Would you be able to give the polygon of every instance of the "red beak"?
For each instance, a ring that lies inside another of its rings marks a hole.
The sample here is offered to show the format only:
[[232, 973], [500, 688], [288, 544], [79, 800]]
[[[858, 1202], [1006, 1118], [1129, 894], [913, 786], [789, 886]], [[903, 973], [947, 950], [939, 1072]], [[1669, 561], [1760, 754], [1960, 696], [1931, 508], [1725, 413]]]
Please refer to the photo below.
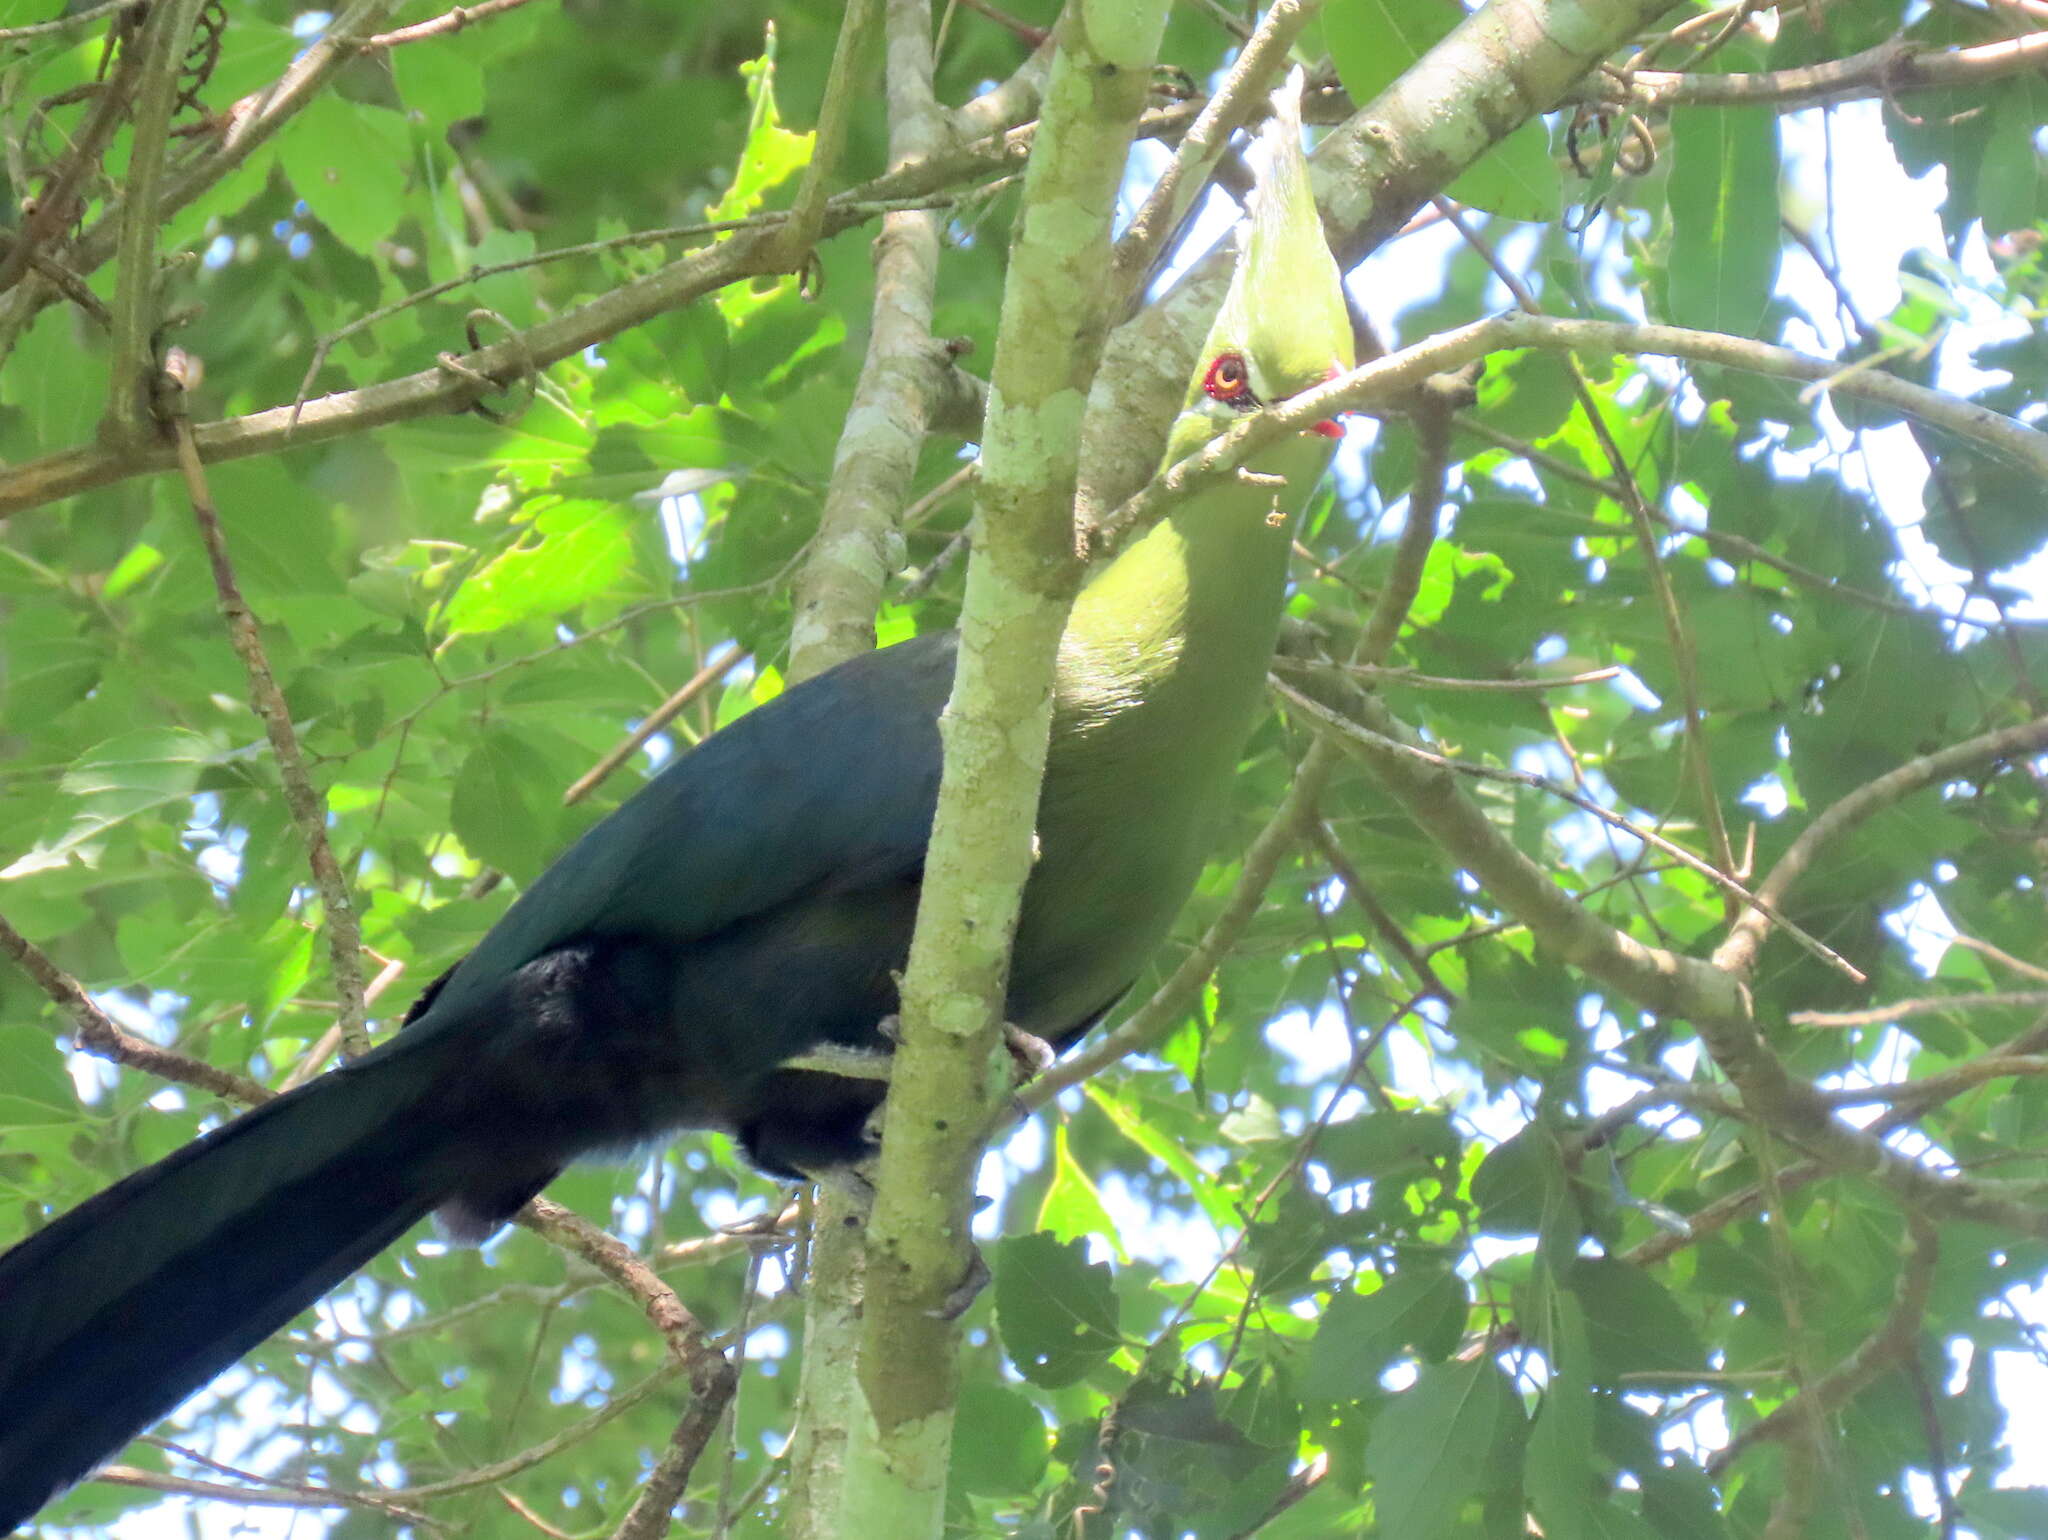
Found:
[[[1327, 419], [1313, 425], [1308, 431], [1327, 438], [1340, 439], [1344, 436], [1344, 430], [1337, 420]], [[1325, 374], [1325, 381], [1337, 378], [1343, 372], [1333, 364]]]

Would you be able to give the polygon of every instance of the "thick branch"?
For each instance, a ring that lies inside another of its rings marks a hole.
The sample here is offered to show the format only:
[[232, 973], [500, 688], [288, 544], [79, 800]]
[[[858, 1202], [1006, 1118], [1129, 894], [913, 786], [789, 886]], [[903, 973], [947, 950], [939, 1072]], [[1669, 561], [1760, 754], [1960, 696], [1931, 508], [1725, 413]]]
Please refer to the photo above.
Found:
[[[869, 346], [838, 444], [816, 542], [797, 577], [789, 676], [799, 681], [874, 646], [874, 616], [893, 566], [891, 548], [948, 359], [932, 338], [932, 317], [941, 239], [941, 216], [928, 210], [887, 214], [875, 246], [876, 275]], [[886, 85], [890, 106], [891, 170], [938, 154], [945, 144], [945, 123], [933, 91], [929, 0], [888, 0], [886, 18]]]
[[1024, 883], [1049, 730], [1053, 658], [1080, 573], [1073, 546], [1072, 514], [1081, 409], [1107, 327], [1104, 273], [1116, 194], [1165, 18], [1164, 0], [1066, 8], [1009, 266], [994, 365], [956, 680], [941, 722], [945, 763], [903, 993], [903, 1039], [885, 1112], [859, 1370], [864, 1403], [854, 1464], [865, 1472], [849, 1489], [843, 1533], [921, 1537], [940, 1533], [956, 1374], [957, 1326], [940, 1316], [969, 1269], [969, 1206], [981, 1132], [1007, 1078], [994, 1059], [1010, 949]]

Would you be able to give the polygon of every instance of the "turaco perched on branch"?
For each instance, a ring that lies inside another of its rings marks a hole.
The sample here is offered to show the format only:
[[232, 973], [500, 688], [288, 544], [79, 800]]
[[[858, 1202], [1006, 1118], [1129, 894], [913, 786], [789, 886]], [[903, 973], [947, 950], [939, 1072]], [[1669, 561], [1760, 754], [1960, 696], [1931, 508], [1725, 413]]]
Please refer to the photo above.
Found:
[[[937, 722], [954, 671], [955, 639], [934, 634], [850, 661], [786, 692], [682, 755], [559, 858], [464, 960], [420, 997], [401, 1032], [369, 1054], [247, 1112], [92, 1199], [0, 1256], [0, 1533], [16, 1524], [435, 1210], [455, 1235], [476, 1239], [507, 1219], [570, 1161], [692, 1129], [726, 1130], [764, 1172], [794, 1177], [860, 1160], [878, 1082], [779, 1065], [822, 1048], [880, 1049], [908, 948], [942, 762]], [[1185, 900], [1202, 862], [1206, 819], [1222, 802], [1259, 703], [1282, 604], [1292, 518], [1326, 468], [1333, 431], [1327, 423], [1260, 456], [1257, 469], [1286, 479], [1231, 480], [1184, 500], [1082, 591], [1059, 649], [1054, 723], [1037, 825], [1040, 852], [1025, 894], [1007, 996], [1007, 1020], [1061, 1049], [1088, 1030], [1130, 985]], [[1299, 152], [1298, 86], [1280, 93], [1246, 247], [1170, 437], [1169, 464], [1241, 417], [1350, 367], [1353, 335]]]

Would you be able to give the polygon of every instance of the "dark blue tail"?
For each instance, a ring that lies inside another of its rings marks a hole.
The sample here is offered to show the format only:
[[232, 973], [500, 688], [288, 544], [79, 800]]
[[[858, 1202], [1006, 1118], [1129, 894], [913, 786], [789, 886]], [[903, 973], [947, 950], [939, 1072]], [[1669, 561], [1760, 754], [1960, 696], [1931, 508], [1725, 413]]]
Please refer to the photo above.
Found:
[[0, 1257], [0, 1535], [7, 1532], [367, 1261], [478, 1173], [475, 1140], [434, 1108], [442, 1064], [461, 1048], [436, 1035], [407, 1033], [375, 1054], [260, 1106], [89, 1200]]

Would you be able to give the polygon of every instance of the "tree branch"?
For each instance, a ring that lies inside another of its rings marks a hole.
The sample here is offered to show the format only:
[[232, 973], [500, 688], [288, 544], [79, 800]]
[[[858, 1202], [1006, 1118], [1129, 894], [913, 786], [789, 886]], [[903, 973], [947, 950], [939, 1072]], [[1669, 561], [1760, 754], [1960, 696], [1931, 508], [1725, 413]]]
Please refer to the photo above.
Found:
[[[815, 544], [794, 585], [790, 679], [802, 680], [875, 645], [874, 619], [887, 579], [901, 560], [891, 555], [898, 528], [948, 358], [931, 337], [942, 219], [930, 211], [886, 214], [874, 249], [876, 273], [869, 346], [839, 440]], [[891, 171], [940, 153], [947, 128], [933, 91], [929, 0], [887, 0], [886, 39]]]
[[[228, 637], [248, 677], [251, 708], [262, 723], [276, 761], [286, 804], [307, 850], [311, 872], [322, 902], [331, 971], [339, 999], [338, 1025], [345, 1050], [353, 1058], [369, 1051], [361, 960], [361, 931], [350, 887], [334, 855], [326, 832], [327, 800], [310, 782], [288, 706], [269, 666], [258, 623], [239, 589], [217, 509], [212, 500], [189, 421], [177, 410], [171, 424], [186, 489], [208, 559]], [[170, 397], [182, 408], [182, 386], [173, 386]]]
[[1801, 832], [1756, 890], [1759, 907], [1743, 914], [1713, 955], [1714, 965], [1736, 976], [1748, 976], [1770, 927], [1770, 911], [1780, 906], [1826, 844], [1844, 832], [1920, 790], [1982, 764], [2048, 748], [2048, 718], [2039, 718], [2020, 725], [1985, 733], [1910, 760], [1865, 784], [1828, 808]]
[[109, 1061], [200, 1089], [240, 1104], [252, 1106], [269, 1099], [273, 1093], [255, 1081], [171, 1049], [159, 1047], [122, 1029], [93, 1002], [77, 981], [0, 916], [0, 951], [12, 958], [49, 997], [73, 1019], [75, 1047]]
[[2048, 31], [1953, 49], [1931, 47], [1899, 37], [1842, 59], [1777, 71], [1726, 74], [1634, 71], [1619, 79], [1603, 80], [1598, 88], [1605, 100], [1662, 106], [1675, 104], [1722, 105], [1770, 105], [1782, 110], [1873, 97], [1889, 98], [1905, 92], [1980, 84], [2037, 71], [2048, 63]]
[[1803, 1433], [1815, 1419], [1829, 1417], [1885, 1370], [1915, 1353], [1921, 1326], [1930, 1303], [1939, 1251], [1939, 1237], [1934, 1227], [1925, 1217], [1908, 1213], [1909, 1236], [1891, 1307], [1883, 1323], [1840, 1364], [1757, 1422], [1742, 1429], [1708, 1459], [1707, 1471], [1717, 1476], [1726, 1472], [1740, 1456], [1760, 1443]]
[[2048, 479], [2048, 435], [2002, 414], [1874, 370], [1844, 374], [1836, 362], [1745, 338], [1675, 327], [1556, 318], [1515, 313], [1467, 324], [1380, 358], [1247, 417], [1195, 453], [1159, 473], [1103, 523], [1104, 537], [1111, 544], [1156, 521], [1173, 500], [1222, 480], [1258, 450], [1346, 411], [1390, 404], [1435, 374], [1450, 373], [1491, 353], [1530, 347], [1603, 356], [1646, 354], [1717, 364], [1775, 377], [1817, 382], [1836, 392], [1878, 402], [1982, 445], [2020, 468]]
[[972, 1180], [989, 1112], [1006, 1088], [995, 1050], [1020, 896], [1031, 865], [1031, 839], [1049, 731], [1054, 657], [1080, 573], [1072, 535], [1080, 411], [1108, 327], [1105, 269], [1116, 194], [1165, 19], [1165, 0], [1126, 0], [1126, 4], [1065, 8], [1005, 287], [977, 496], [977, 539], [969, 568], [955, 683], [941, 720], [944, 767], [902, 997], [903, 1037], [883, 1124], [859, 1368], [862, 1402], [850, 1458], [864, 1476], [847, 1489], [841, 1533], [935, 1538], [941, 1527], [958, 1366], [958, 1330], [945, 1305], [969, 1274]]

